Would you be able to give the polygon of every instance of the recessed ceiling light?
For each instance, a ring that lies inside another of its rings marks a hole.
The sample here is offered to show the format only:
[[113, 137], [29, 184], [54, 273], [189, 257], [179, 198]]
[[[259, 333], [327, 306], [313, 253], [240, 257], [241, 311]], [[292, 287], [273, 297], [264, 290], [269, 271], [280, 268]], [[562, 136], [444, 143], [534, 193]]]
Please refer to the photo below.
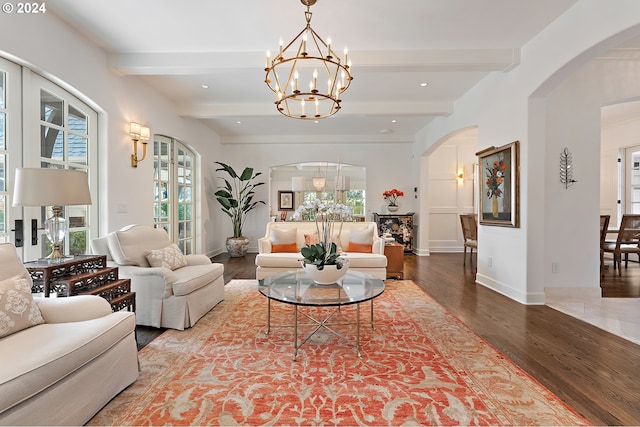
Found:
[[315, 120], [314, 123], [316, 123], [316, 124], [320, 122], [317, 120]]
[[392, 123], [396, 123], [397, 121], [398, 120], [394, 119], [393, 118]]
[[202, 88], [204, 89], [208, 89], [209, 87], [210, 86], [206, 84], [202, 84]]
[[420, 84], [421, 87], [425, 87], [429, 84], [426, 82], [424, 82]]
[[235, 122], [238, 124], [239, 124], [243, 123], [239, 120]]

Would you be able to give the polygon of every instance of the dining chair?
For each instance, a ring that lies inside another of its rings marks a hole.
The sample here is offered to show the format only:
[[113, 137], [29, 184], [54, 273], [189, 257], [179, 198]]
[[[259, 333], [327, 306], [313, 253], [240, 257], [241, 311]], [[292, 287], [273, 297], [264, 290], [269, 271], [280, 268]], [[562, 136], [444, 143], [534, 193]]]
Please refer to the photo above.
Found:
[[640, 215], [636, 214], [624, 214], [622, 218], [617, 237], [616, 242], [605, 242], [603, 246], [603, 252], [612, 253], [614, 258], [614, 269], [618, 267], [618, 275], [621, 275], [621, 262], [622, 254], [625, 254], [625, 269], [628, 265], [628, 257], [630, 253], [638, 254], [640, 260]]
[[604, 273], [605, 269], [604, 262], [604, 246], [605, 246], [608, 227], [610, 220], [610, 215], [600, 215], [600, 267], [601, 277], [604, 278]]
[[463, 265], [466, 265], [466, 258], [467, 248], [471, 249], [470, 250], [470, 261], [473, 262], [473, 251], [475, 248], [477, 252], [477, 216], [474, 214], [460, 214], [461, 228], [462, 226], [464, 245], [464, 250]]

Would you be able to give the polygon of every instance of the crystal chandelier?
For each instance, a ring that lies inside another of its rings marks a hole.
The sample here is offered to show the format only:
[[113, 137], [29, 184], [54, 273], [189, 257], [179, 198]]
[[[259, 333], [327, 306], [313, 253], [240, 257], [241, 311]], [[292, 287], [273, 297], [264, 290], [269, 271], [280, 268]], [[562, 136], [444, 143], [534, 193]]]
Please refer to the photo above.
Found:
[[288, 117], [306, 120], [314, 120], [331, 116], [341, 108], [341, 95], [349, 86], [352, 79], [351, 72], [351, 64], [348, 58], [348, 50], [344, 49], [344, 60], [340, 59], [332, 48], [330, 38], [325, 42], [310, 26], [312, 15], [310, 8], [318, 0], [300, 0], [307, 8], [305, 14], [306, 26], [294, 39], [285, 46], [281, 38], [278, 52], [272, 60], [271, 53], [267, 51], [265, 82], [276, 95], [275, 103], [279, 112]]

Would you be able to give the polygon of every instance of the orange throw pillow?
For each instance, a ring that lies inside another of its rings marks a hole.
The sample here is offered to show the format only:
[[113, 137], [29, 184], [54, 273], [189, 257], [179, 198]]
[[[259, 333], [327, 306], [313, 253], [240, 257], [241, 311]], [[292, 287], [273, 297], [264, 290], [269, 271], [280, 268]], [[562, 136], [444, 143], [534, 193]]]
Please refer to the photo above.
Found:
[[368, 253], [372, 253], [372, 244], [367, 244], [355, 243], [350, 241], [347, 248], [346, 252], [351, 252]]
[[307, 245], [311, 245], [318, 244], [319, 242], [318, 234], [316, 233], [312, 234], [306, 234], [304, 235], [305, 239], [305, 244]]
[[284, 244], [274, 244], [276, 243], [272, 244], [272, 248], [271, 253], [282, 253], [299, 252], [296, 243]]

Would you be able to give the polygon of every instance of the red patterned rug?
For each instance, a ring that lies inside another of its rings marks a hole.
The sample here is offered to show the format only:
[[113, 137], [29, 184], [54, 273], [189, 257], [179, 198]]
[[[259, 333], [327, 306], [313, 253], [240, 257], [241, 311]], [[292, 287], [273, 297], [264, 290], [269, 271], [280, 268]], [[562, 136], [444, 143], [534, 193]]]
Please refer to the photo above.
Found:
[[[368, 326], [361, 326], [361, 359], [353, 347], [327, 332], [320, 332], [299, 349], [297, 361], [293, 361], [293, 328], [273, 328], [266, 336], [267, 300], [257, 292], [257, 280], [235, 280], [226, 285], [226, 299], [190, 329], [183, 331], [168, 330], [140, 351], [141, 374], [139, 380], [119, 395], [91, 420], [90, 425], [588, 425], [586, 421], [447, 311], [410, 281], [388, 281], [385, 293], [375, 300], [375, 330]], [[292, 307], [274, 303], [272, 307], [272, 323], [291, 324]], [[355, 309], [343, 309], [336, 320], [354, 319]], [[348, 337], [354, 337], [353, 325], [336, 326]], [[362, 320], [368, 319], [369, 310], [362, 310]]]

